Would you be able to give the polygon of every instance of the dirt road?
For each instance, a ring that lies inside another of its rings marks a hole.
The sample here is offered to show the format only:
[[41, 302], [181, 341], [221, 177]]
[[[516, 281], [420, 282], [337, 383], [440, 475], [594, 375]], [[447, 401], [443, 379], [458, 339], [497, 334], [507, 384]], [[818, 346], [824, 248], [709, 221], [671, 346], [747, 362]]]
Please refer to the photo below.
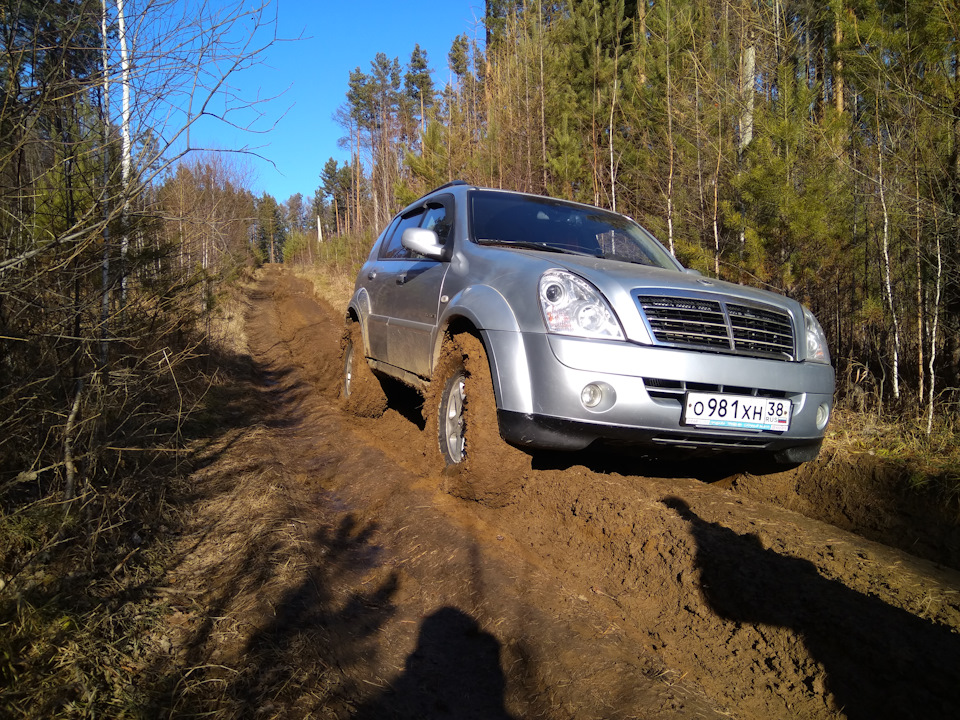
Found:
[[[960, 573], [946, 566], [956, 549], [950, 532], [919, 535], [914, 524], [877, 512], [842, 486], [869, 457], [845, 457], [829, 446], [816, 466], [778, 475], [756, 476], [705, 465], [683, 465], [591, 455], [535, 457], [520, 471], [510, 503], [495, 508], [448, 491], [485, 479], [438, 472], [433, 430], [423, 428], [418, 396], [394, 387], [390, 407], [381, 419], [359, 419], [340, 413], [336, 399], [342, 318], [315, 298], [307, 284], [274, 267], [249, 292], [245, 331], [253, 364], [248, 385], [216, 388], [226, 430], [205, 450], [205, 466], [192, 480], [199, 504], [168, 591], [179, 610], [171, 624], [173, 651], [191, 679], [176, 690], [184, 709], [215, 709], [235, 717], [436, 718], [954, 718], [960, 716]], [[915, 548], [915, 555], [868, 539], [864, 535]]]

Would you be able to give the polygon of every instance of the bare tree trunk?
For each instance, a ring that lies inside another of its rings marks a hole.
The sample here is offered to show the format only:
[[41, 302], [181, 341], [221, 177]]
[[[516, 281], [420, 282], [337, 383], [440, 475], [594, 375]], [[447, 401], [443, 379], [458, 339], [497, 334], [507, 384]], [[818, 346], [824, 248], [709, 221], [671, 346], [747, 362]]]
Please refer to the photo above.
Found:
[[[525, 124], [524, 136], [526, 169], [523, 188], [524, 191], [530, 192], [534, 191], [532, 160], [532, 142], [529, 124]], [[524, 116], [529, 119], [531, 115], [530, 78], [528, 66], [527, 50], [528, 44], [525, 40], [523, 44], [524, 54], [523, 60], [521, 64], [524, 89]]]
[[360, 232], [362, 220], [361, 213], [361, 196], [362, 166], [360, 160], [360, 132], [358, 127], [356, 138], [356, 153], [354, 161], [355, 173], [356, 177], [355, 182], [355, 206], [354, 210], [355, 220], [355, 231]]
[[[742, 168], [743, 156], [752, 139], [754, 127], [754, 99], [756, 79], [754, 34], [751, 22], [745, 13], [742, 22], [740, 69], [740, 114], [738, 120], [738, 135], [737, 142], [738, 162]], [[740, 252], [744, 253], [746, 244], [745, 235], [745, 230], [742, 220], [739, 235]], [[778, 4], [774, 10], [779, 10]], [[750, 12], [748, 7], [745, 12]]]
[[836, 113], [844, 113], [845, 91], [843, 74], [844, 70], [843, 61], [839, 56], [838, 49], [843, 40], [843, 35], [841, 23], [841, 19], [843, 10], [842, 6], [842, 2], [838, 2], [835, 10], [834, 23], [833, 54], [834, 58], [832, 76], [833, 74], [834, 102]]
[[646, 68], [646, 50], [647, 36], [646, 15], [648, 10], [646, 2], [637, 2], [637, 15], [635, 36], [637, 39], [637, 45], [639, 54], [638, 63], [638, 82], [639, 86], [645, 85], [647, 81]]
[[935, 230], [936, 238], [937, 275], [936, 279], [934, 304], [931, 309], [932, 319], [928, 372], [929, 376], [927, 431], [928, 437], [932, 432], [934, 409], [935, 381], [935, 365], [937, 352], [938, 332], [938, 323], [940, 311], [942, 283], [943, 279], [943, 259], [940, 238], [939, 227]]
[[694, 108], [696, 152], [696, 170], [698, 201], [698, 220], [699, 224], [698, 241], [701, 245], [705, 230], [706, 208], [706, 202], [704, 178], [704, 140], [703, 120], [701, 110], [701, 68], [696, 45], [690, 54], [694, 64]]
[[[921, 399], [925, 396], [924, 339], [926, 319], [924, 304], [921, 247], [922, 238], [921, 215], [921, 203], [919, 183], [919, 159], [917, 155], [917, 149], [914, 145], [915, 205], [915, 264], [917, 315], [918, 367], [918, 394]], [[921, 406], [918, 402], [918, 414]]]
[[75, 428], [82, 397], [83, 383], [81, 379], [77, 379], [77, 384], [73, 402], [67, 421], [64, 432], [63, 450], [65, 471], [65, 482], [64, 499], [68, 502], [74, 498], [77, 474], [73, 449]]
[[617, 210], [616, 179], [616, 167], [614, 153], [614, 117], [617, 98], [618, 78], [616, 75], [617, 71], [617, 63], [615, 59], [614, 68], [615, 74], [613, 84], [611, 105], [608, 130], [609, 142], [609, 169], [611, 189], [611, 208], [615, 213]]
[[380, 195], [384, 189], [386, 170], [382, 158], [377, 158], [378, 153], [376, 149], [372, 152], [373, 160], [371, 168], [371, 182], [373, 209], [373, 225], [379, 224], [380, 214]]
[[126, 225], [129, 213], [130, 195], [131, 186], [132, 154], [130, 130], [130, 107], [131, 103], [130, 88], [130, 67], [128, 43], [124, 10], [124, 0], [116, 0], [118, 16], [118, 32], [120, 45], [121, 63], [122, 109], [121, 131], [122, 139], [122, 156], [121, 161], [122, 175], [123, 213], [122, 217], [123, 229], [121, 240], [121, 304], [125, 303], [127, 286], [127, 275], [126, 262], [129, 245], [129, 241]]
[[743, 50], [741, 68], [741, 90], [742, 110], [739, 120], [739, 150], [741, 155], [752, 141], [754, 126], [755, 89], [756, 77], [755, 64], [756, 50], [751, 37], [750, 44]]
[[[666, 103], [668, 142], [668, 158], [669, 168], [668, 177], [667, 200], [668, 246], [671, 253], [675, 253], [674, 238], [673, 206], [674, 156], [672, 93], [671, 56], [669, 51], [671, 38], [670, 31], [671, 26], [668, 21], [666, 32], [666, 58], [665, 62], [666, 68]], [[668, 16], [670, 11], [670, 6], [668, 1], [667, 6]]]
[[102, 44], [101, 50], [103, 74], [101, 109], [102, 139], [103, 144], [101, 162], [103, 163], [101, 196], [102, 200], [103, 228], [102, 234], [103, 244], [101, 282], [101, 303], [99, 360], [105, 386], [109, 383], [106, 373], [109, 360], [109, 335], [110, 287], [110, 253], [111, 249], [109, 223], [111, 212], [109, 195], [110, 137], [109, 71], [108, 28], [108, 11], [107, 0], [101, 0], [101, 22]]
[[713, 215], [712, 219], [715, 255], [714, 256], [714, 267], [715, 277], [719, 278], [720, 274], [719, 266], [720, 250], [719, 215], [719, 188], [720, 182], [719, 177], [722, 154], [722, 146], [719, 144], [722, 140], [723, 114], [718, 112], [718, 137], [717, 160], [713, 182]]
[[774, 0], [774, 21], [775, 55], [777, 64], [779, 65], [782, 56], [781, 43], [781, 17], [782, 13], [781, 6], [781, 0]]
[[543, 37], [542, 14], [541, 2], [538, 0], [537, 13], [538, 11], [538, 20], [537, 24], [538, 30], [539, 68], [540, 104], [540, 122], [542, 177], [542, 190], [546, 192], [548, 182], [547, 165], [547, 149], [545, 111], [545, 81], [543, 51]]
[[[888, 304], [894, 331], [894, 342], [892, 358], [893, 364], [893, 390], [895, 399], [899, 400], [900, 396], [899, 377], [899, 357], [900, 329], [892, 292], [892, 275], [889, 251], [890, 233], [890, 227], [889, 211], [886, 199], [882, 144], [878, 144], [878, 187], [883, 219], [882, 244], [882, 250], [884, 265], [884, 281]], [[879, 114], [877, 124], [877, 138], [881, 137], [880, 132]]]
[[614, 121], [618, 99], [618, 90], [620, 50], [620, 34], [619, 30], [623, 12], [623, 3], [616, 3], [617, 9], [614, 25], [614, 41], [613, 84], [611, 94], [611, 105], [608, 124], [609, 168], [611, 203], [611, 209], [617, 212], [617, 164], [615, 160], [615, 151], [614, 144], [615, 132]]

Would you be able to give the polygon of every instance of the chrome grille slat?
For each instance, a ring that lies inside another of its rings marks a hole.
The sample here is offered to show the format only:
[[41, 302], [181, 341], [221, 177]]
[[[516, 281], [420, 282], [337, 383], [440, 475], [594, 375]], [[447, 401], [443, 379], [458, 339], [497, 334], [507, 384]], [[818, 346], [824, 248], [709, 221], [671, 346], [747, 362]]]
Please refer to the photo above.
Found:
[[794, 343], [793, 326], [789, 314], [776, 308], [768, 308], [692, 297], [637, 295], [637, 302], [659, 344], [695, 348], [718, 352], [729, 352], [742, 355], [788, 360], [794, 358]]
[[776, 399], [780, 399], [792, 397], [801, 393], [793, 391], [775, 390], [764, 388], [733, 386], [672, 380], [660, 378], [643, 377], [642, 379], [650, 396], [662, 399], [674, 399], [681, 400], [688, 391], [727, 393]]

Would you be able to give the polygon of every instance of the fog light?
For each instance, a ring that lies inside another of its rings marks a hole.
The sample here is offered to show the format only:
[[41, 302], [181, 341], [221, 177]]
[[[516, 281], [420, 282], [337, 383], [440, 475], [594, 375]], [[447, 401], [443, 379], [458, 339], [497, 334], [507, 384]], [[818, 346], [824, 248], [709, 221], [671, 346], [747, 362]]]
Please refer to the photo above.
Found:
[[830, 410], [829, 406], [825, 404], [822, 404], [817, 408], [816, 423], [818, 430], [823, 430], [826, 426], [829, 420], [830, 414]]
[[581, 401], [585, 408], [595, 408], [601, 402], [603, 395], [602, 390], [598, 385], [591, 383], [584, 387], [581, 393]]

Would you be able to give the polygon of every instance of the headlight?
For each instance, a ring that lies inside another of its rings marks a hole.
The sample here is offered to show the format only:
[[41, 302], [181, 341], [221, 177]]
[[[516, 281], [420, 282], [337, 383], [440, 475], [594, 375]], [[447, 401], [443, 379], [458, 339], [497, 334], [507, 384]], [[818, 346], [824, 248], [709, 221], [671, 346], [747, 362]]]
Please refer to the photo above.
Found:
[[623, 339], [623, 333], [615, 316], [607, 303], [596, 288], [581, 278], [568, 272], [559, 270], [550, 270], [541, 277], [539, 285], [539, 300], [541, 310], [548, 332], [592, 338]]
[[806, 336], [806, 352], [805, 359], [811, 361], [829, 364], [830, 358], [825, 333], [811, 311], [804, 307], [803, 309], [805, 322]]

